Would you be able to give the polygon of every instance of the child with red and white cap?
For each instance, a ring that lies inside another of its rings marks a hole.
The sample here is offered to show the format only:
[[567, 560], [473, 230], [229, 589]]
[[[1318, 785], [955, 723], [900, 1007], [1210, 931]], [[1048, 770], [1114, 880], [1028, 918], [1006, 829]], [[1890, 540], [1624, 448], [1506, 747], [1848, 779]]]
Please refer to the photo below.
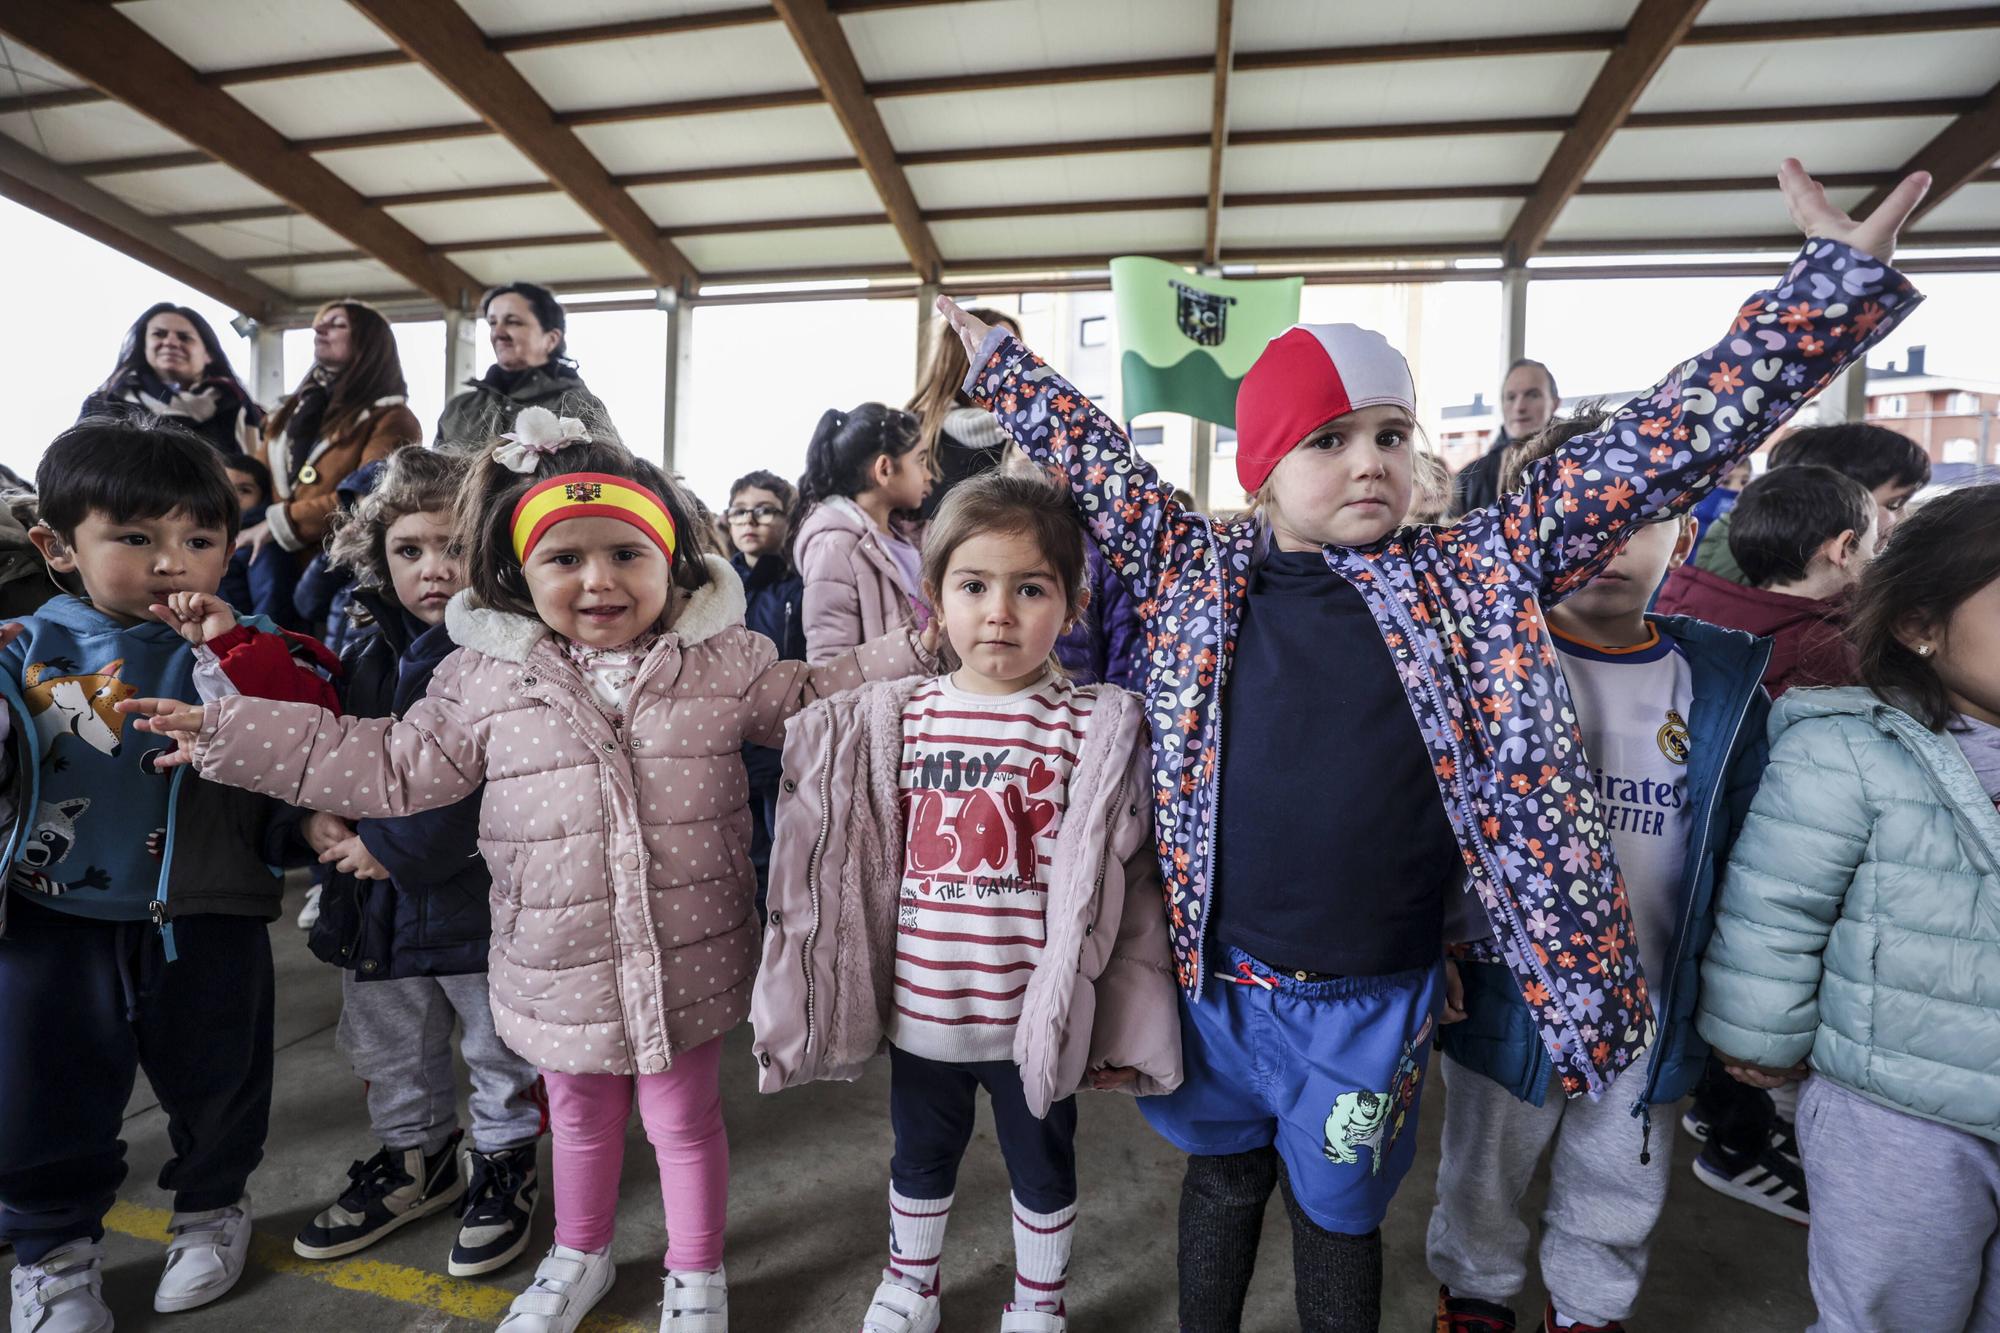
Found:
[[1108, 417], [1013, 338], [940, 301], [972, 356], [967, 386], [1035, 460], [1059, 468], [1106, 559], [1142, 600], [1157, 836], [1179, 976], [1186, 1083], [1141, 1105], [1153, 1127], [1191, 1155], [1180, 1207], [1180, 1327], [1188, 1333], [1237, 1328], [1268, 1195], [1281, 1184], [1293, 1224], [1296, 1307], [1303, 1330], [1374, 1329], [1379, 1321], [1382, 1217], [1415, 1152], [1417, 1102], [1437, 1020], [1448, 1019], [1441, 962], [1448, 907], [1463, 884], [1491, 921], [1491, 955], [1512, 971], [1565, 1096], [1598, 1095], [1649, 1045], [1653, 1026], [1621, 878], [1542, 609], [1592, 579], [1640, 522], [1687, 508], [1920, 299], [1884, 260], [1929, 179], [1909, 177], [1868, 220], [1852, 221], [1789, 159], [1779, 173], [1786, 202], [1809, 242], [1779, 283], [1742, 304], [1723, 339], [1531, 471], [1525, 489], [1444, 527], [1400, 527], [1410, 497], [1415, 395], [1406, 362], [1380, 335], [1349, 325], [1300, 326], [1273, 340], [1238, 393], [1238, 475], [1257, 507], [1233, 523], [1187, 512]]

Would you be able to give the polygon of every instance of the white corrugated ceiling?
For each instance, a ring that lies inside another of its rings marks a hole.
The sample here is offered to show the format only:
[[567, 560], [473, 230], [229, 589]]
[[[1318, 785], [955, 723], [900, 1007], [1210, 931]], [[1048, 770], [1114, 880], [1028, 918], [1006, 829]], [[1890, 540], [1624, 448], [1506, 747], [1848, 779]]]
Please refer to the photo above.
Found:
[[[1452, 246], [1494, 257], [1635, 8], [1636, 0], [1495, 6], [1445, 0], [1369, 5], [1308, 0], [1236, 0], [1218, 241], [1223, 262], [1420, 258]], [[1198, 254], [1206, 242], [1214, 79], [1186, 64], [1213, 58], [1217, 0], [830, 0], [895, 160], [945, 266], [1090, 262], [1122, 252]], [[909, 272], [907, 240], [785, 22], [738, 0], [458, 0], [559, 122], [571, 116], [592, 176], [600, 168], [708, 281], [795, 271]], [[2000, 80], [2000, 21], [1970, 0], [1709, 0], [1696, 27], [1805, 22], [1789, 40], [1694, 40], [1670, 54], [1548, 230], [1560, 253], [1639, 243], [1692, 250], [1710, 238], [1782, 238], [1789, 228], [1769, 179], [1787, 153], [1836, 178], [1835, 200], [1852, 204], [1900, 169]], [[313, 158], [414, 239], [476, 280], [651, 283], [641, 260], [602, 232], [585, 187], [573, 198], [363, 12], [340, 0], [126, 0], [111, 7], [293, 142], [361, 136], [361, 145], [317, 149]], [[115, 102], [71, 94], [83, 80], [14, 40], [0, 41], [0, 134], [173, 228], [182, 239], [306, 302], [341, 293], [414, 294], [410, 273], [365, 258], [339, 223], [293, 212], [273, 189], [221, 163], [188, 165], [189, 138]], [[1915, 230], [2000, 250], [2000, 176], [1965, 185]], [[1856, 16], [1939, 30], [1827, 36]], [[1855, 114], [1774, 120], [1759, 109], [1853, 105]], [[1410, 200], [1326, 202], [1328, 192], [1413, 191]], [[1137, 66], [1100, 80], [1050, 73], [1107, 64]], [[298, 72], [296, 63], [352, 57], [367, 67]], [[1487, 43], [1577, 47], [1494, 55]], [[1550, 124], [1495, 133], [1480, 127], [1524, 117]], [[671, 104], [714, 100], [721, 107], [679, 115]], [[614, 37], [575, 30], [624, 24]]]

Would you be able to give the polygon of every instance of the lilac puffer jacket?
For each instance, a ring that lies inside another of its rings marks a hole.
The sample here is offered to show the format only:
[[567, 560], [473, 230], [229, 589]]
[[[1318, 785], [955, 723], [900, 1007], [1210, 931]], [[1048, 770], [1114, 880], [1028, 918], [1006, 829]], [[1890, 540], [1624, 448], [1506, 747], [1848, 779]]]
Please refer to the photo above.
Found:
[[[761, 1088], [767, 1092], [819, 1079], [852, 1080], [883, 1047], [890, 1008], [904, 845], [900, 782], [903, 708], [923, 679], [874, 684], [804, 710], [788, 730], [768, 900], [770, 915], [751, 1009]], [[1081, 687], [1094, 701], [1050, 867], [1044, 950], [1026, 990], [1014, 1045], [1029, 1108], [1038, 1116], [1082, 1085], [1090, 1069], [1136, 1068], [1139, 1078], [1125, 1089], [1143, 1095], [1171, 1092], [1183, 1081], [1178, 1004], [1157, 862], [1152, 850], [1148, 758], [1142, 705], [1136, 697], [1108, 686]]]
[[[903, 576], [881, 533], [852, 500], [835, 496], [816, 505], [800, 525], [794, 540], [795, 561], [804, 583], [802, 615], [809, 661], [818, 662], [900, 627], [922, 627], [929, 614], [903, 585]], [[921, 545], [920, 529], [903, 534], [914, 545]]]
[[546, 627], [532, 618], [470, 608], [461, 594], [446, 619], [459, 650], [438, 666], [429, 690], [402, 719], [340, 719], [315, 708], [234, 698], [209, 709], [195, 749], [201, 775], [346, 817], [391, 818], [455, 802], [485, 782], [478, 845], [493, 875], [490, 987], [497, 1030], [511, 1048], [540, 1067], [566, 1072], [633, 1074], [667, 1070], [677, 1053], [719, 1036], [746, 1016], [758, 947], [743, 741], [781, 744], [785, 721], [816, 696], [930, 669], [912, 634], [900, 631], [819, 667], [777, 659], [770, 641], [744, 629], [742, 583], [724, 562], [708, 557], [709, 584], [690, 595], [639, 670], [625, 728], [613, 728]]

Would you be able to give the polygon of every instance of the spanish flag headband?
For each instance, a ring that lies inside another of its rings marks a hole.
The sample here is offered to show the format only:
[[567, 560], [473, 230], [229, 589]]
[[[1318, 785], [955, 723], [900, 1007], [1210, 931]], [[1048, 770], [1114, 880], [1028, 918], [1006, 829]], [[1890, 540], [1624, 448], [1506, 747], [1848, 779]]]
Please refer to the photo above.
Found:
[[640, 530], [672, 563], [676, 548], [676, 528], [664, 501], [651, 489], [626, 479], [605, 474], [581, 472], [560, 475], [535, 485], [518, 501], [512, 516], [513, 547], [517, 558], [524, 563], [543, 537], [556, 524], [573, 518], [602, 517], [623, 521]]

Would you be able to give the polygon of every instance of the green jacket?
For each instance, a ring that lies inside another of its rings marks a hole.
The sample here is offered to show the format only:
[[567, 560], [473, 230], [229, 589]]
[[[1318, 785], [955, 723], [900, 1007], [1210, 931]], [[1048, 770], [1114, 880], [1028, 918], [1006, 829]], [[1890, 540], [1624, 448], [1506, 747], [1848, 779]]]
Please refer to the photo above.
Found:
[[1862, 688], [1789, 690], [1773, 708], [1769, 765], [1724, 877], [1714, 935], [1704, 961], [1698, 1031], [1717, 1051], [1759, 1064], [1786, 1067], [1808, 1057], [1815, 1073], [1887, 1106], [2000, 1142], [2000, 816], [1951, 736], [1933, 733]]
[[1734, 514], [1733, 509], [1712, 520], [1695, 552], [1694, 563], [1697, 568], [1710, 572], [1737, 584], [1747, 584], [1748, 580], [1730, 549], [1728, 541]]
[[446, 450], [468, 450], [489, 447], [499, 435], [512, 429], [515, 417], [523, 408], [540, 405], [560, 416], [581, 418], [589, 428], [611, 424], [608, 410], [573, 373], [562, 373], [562, 367], [552, 364], [529, 369], [507, 388], [500, 387], [497, 365], [482, 379], [466, 381], [465, 390], [449, 400], [439, 421], [433, 447]]

